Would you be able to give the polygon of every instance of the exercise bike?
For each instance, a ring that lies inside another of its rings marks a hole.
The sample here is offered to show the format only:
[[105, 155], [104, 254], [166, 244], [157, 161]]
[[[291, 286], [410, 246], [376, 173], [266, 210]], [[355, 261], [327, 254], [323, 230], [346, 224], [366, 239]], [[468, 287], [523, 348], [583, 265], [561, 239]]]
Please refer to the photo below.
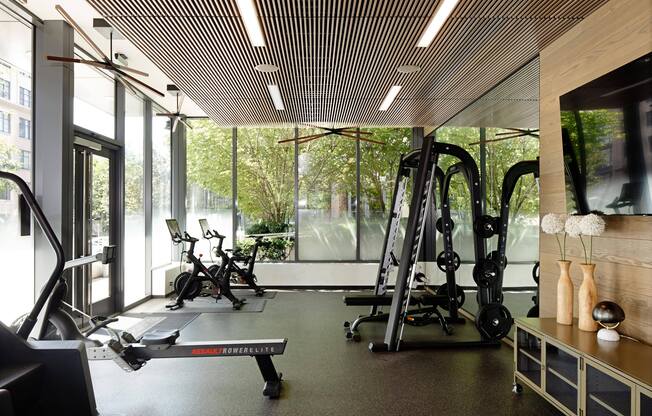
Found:
[[[221, 235], [215, 230], [211, 229], [206, 219], [200, 219], [199, 222], [204, 239], [210, 240], [214, 238], [218, 238], [218, 244], [215, 248], [215, 253], [221, 258], [221, 265], [212, 265], [208, 269], [213, 275], [222, 277], [222, 274], [234, 283], [239, 283], [239, 280], [247, 284], [249, 288], [253, 289], [257, 297], [261, 297], [265, 294], [265, 289], [258, 286], [256, 277], [253, 272], [259, 247], [267, 245], [262, 236], [255, 237], [255, 242], [252, 250], [251, 255], [244, 255], [238, 250], [223, 249], [222, 244], [225, 236]], [[245, 265], [246, 269], [239, 266], [236, 262], [240, 262]], [[227, 255], [229, 251], [233, 254], [231, 256]]]
[[184, 300], [193, 300], [201, 294], [205, 282], [210, 283], [216, 302], [222, 295], [232, 302], [233, 310], [239, 310], [246, 301], [236, 298], [231, 291], [230, 284], [229, 274], [225, 272], [229, 264], [222, 264], [216, 269], [210, 270], [204, 265], [200, 259], [201, 255], [195, 256], [194, 251], [195, 245], [199, 240], [191, 236], [186, 231], [182, 234], [176, 219], [168, 219], [166, 222], [172, 240], [175, 245], [186, 243], [190, 245], [188, 249], [184, 250], [187, 261], [193, 265], [192, 272], [183, 272], [179, 274], [175, 280], [174, 285], [177, 296], [175, 300], [165, 307], [172, 310], [183, 308]]

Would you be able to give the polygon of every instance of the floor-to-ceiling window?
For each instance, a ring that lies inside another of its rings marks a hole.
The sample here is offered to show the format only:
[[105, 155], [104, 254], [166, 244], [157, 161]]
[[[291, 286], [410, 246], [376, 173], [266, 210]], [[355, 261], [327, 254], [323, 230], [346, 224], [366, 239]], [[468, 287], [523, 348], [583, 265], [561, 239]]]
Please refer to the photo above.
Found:
[[[31, 95], [32, 87], [32, 27], [14, 17], [0, 6], [0, 18], [2, 29], [0, 40], [0, 170], [16, 173], [30, 185], [32, 180], [31, 152], [33, 148], [31, 131], [32, 105]], [[33, 241], [31, 236], [21, 236], [18, 209], [19, 194], [11, 183], [0, 179], [0, 236], [0, 250], [3, 259], [0, 286], [6, 289], [0, 299], [0, 321], [8, 325], [20, 315], [29, 311], [34, 299]]]
[[[298, 203], [298, 248], [299, 260], [356, 260], [356, 212], [357, 206], [356, 193], [356, 141], [349, 138], [336, 136], [329, 136], [299, 144], [298, 169], [299, 196]], [[307, 136], [322, 132], [312, 129], [300, 129], [300, 136]]]
[[294, 128], [238, 128], [237, 133], [237, 196], [238, 218], [238, 244], [244, 249], [248, 249], [253, 242], [245, 236], [255, 234], [275, 234], [279, 236], [270, 239], [270, 245], [260, 249], [259, 259], [264, 260], [279, 261], [293, 258], [295, 209], [294, 204], [294, 143], [278, 144], [279, 140], [294, 138]]
[[150, 275], [145, 269], [145, 224], [144, 193], [144, 114], [145, 106], [143, 100], [126, 92], [125, 97], [124, 176], [124, 268], [124, 304], [129, 305], [147, 296], [146, 280]]
[[[391, 207], [395, 181], [401, 156], [408, 153], [411, 149], [412, 133], [410, 128], [363, 128], [363, 130], [373, 133], [368, 138], [385, 143], [385, 145], [361, 141], [360, 148], [360, 259], [372, 261], [378, 260], [381, 254], [389, 214]], [[398, 238], [395, 247], [400, 249], [403, 238]]]
[[233, 201], [232, 142], [233, 129], [220, 127], [210, 120], [206, 119], [192, 121], [192, 129], [187, 129], [186, 146], [187, 179], [186, 210], [186, 228], [191, 235], [201, 239], [196, 250], [208, 256], [211, 252], [208, 243], [201, 238], [201, 231], [198, 223], [198, 219], [207, 219], [211, 227], [227, 237], [224, 242], [224, 248], [233, 247]]
[[[74, 124], [78, 126], [111, 139], [115, 138], [115, 84], [113, 80], [101, 71], [91, 66], [77, 64], [74, 68]], [[86, 59], [84, 53], [76, 48], [75, 53], [78, 58]]]
[[171, 215], [171, 134], [168, 118], [152, 116], [152, 220], [152, 240], [151, 251], [152, 267], [157, 267], [169, 263], [171, 258], [171, 243], [165, 222]]

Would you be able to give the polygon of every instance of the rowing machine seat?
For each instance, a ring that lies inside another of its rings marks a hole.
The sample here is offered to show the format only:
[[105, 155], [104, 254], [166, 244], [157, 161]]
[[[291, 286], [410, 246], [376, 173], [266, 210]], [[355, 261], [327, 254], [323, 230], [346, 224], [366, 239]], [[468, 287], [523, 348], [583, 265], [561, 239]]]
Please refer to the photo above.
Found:
[[180, 334], [179, 330], [154, 330], [144, 334], [140, 341], [140, 343], [147, 346], [174, 345], [176, 341]]

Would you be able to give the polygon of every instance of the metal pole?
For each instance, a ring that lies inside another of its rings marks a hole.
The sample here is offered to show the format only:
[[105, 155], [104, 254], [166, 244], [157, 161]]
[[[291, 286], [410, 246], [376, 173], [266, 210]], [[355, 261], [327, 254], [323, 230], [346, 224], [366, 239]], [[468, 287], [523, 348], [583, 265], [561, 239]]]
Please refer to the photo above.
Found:
[[299, 136], [299, 131], [298, 127], [294, 127], [294, 139], [295, 137], [294, 146], [294, 197], [295, 219], [295, 228], [294, 232], [295, 236], [294, 241], [294, 245], [295, 261], [299, 261], [299, 174], [299, 170], [298, 166], [299, 162], [299, 148], [298, 141], [296, 140]]
[[237, 127], [233, 127], [232, 130], [232, 195], [232, 248], [236, 249], [235, 248], [237, 243], [238, 218], [238, 202], [237, 197], [238, 193], [237, 186]]
[[356, 261], [361, 261], [361, 226], [360, 222], [361, 218], [360, 212], [361, 202], [360, 194], [361, 196], [360, 164], [361, 149], [360, 138], [360, 129], [359, 126], [356, 130], [356, 206]]

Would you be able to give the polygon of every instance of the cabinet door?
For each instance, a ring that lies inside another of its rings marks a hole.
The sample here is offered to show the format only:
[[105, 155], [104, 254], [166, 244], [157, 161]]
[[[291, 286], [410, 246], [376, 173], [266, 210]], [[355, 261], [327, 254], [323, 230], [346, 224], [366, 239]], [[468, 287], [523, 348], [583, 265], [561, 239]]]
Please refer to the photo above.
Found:
[[545, 348], [545, 390], [547, 394], [557, 402], [567, 408], [572, 414], [579, 414], [579, 392], [578, 394], [580, 362], [579, 357], [575, 354], [546, 339]]
[[519, 327], [516, 328], [516, 349], [515, 353], [516, 367], [517, 372], [535, 385], [541, 388], [541, 373], [542, 367], [541, 363], [542, 347], [541, 338], [536, 336], [531, 333], [526, 331]]
[[585, 365], [585, 387], [584, 391], [585, 409], [586, 416], [612, 416], [616, 415], [629, 416], [633, 414], [634, 392], [634, 385], [613, 372], [608, 370], [593, 362], [586, 360]]
[[637, 416], [643, 416], [652, 415], [652, 391], [647, 390], [640, 387], [638, 389], [638, 397]]

